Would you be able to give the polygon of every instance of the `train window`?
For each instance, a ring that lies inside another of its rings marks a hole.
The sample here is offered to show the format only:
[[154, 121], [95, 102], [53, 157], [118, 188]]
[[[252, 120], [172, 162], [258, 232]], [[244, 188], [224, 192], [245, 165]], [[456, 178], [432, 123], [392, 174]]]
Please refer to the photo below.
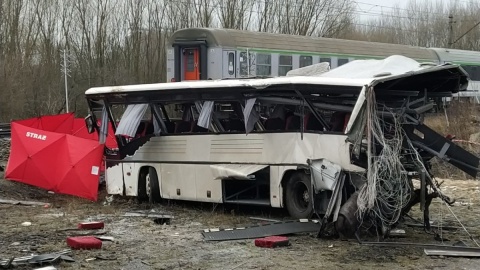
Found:
[[256, 57], [256, 75], [259, 76], [271, 76], [271, 55], [269, 54], [257, 54]]
[[193, 72], [195, 68], [195, 65], [194, 54], [193, 50], [187, 50], [186, 58], [187, 66], [187, 72]]
[[235, 59], [235, 54], [233, 52], [229, 52], [228, 55], [228, 74], [233, 76], [235, 67], [234, 63]]
[[464, 66], [460, 66], [468, 73], [471, 80], [476, 80], [474, 81], [480, 80], [480, 66], [468, 66], [462, 65]]
[[331, 58], [320, 58], [320, 63], [324, 62], [328, 62], [331, 67]]
[[303, 67], [312, 65], [313, 61], [313, 60], [312, 56], [300, 56], [299, 62], [299, 66], [300, 68]]
[[282, 55], [280, 55], [279, 58], [279, 63], [278, 76], [284, 76], [286, 75], [288, 71], [292, 70], [292, 56]]
[[340, 66], [345, 64], [348, 63], [349, 60], [347, 59], [339, 58], [337, 63], [339, 64], [336, 66]]
[[[247, 52], [240, 52], [239, 61], [240, 72], [240, 76], [248, 76], [250, 72], [249, 72], [251, 68], [249, 59], [251, 59], [247, 56]], [[249, 56], [251, 57], [251, 55], [249, 52]]]
[[480, 66], [473, 66], [472, 68], [472, 72], [471, 79], [474, 80], [480, 80]]

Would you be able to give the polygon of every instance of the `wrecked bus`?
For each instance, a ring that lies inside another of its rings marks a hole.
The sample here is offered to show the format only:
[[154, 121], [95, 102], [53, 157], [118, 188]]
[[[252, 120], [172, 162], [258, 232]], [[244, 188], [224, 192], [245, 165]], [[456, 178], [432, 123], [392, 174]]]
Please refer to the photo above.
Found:
[[[422, 64], [402, 56], [392, 56], [382, 60], [357, 60], [315, 76], [297, 76], [262, 79], [195, 81], [90, 88], [85, 93], [91, 113], [86, 119], [89, 129], [100, 134], [100, 142], [104, 142], [107, 135], [107, 122], [112, 123], [119, 149], [106, 149], [106, 165], [105, 176], [108, 193], [135, 197], [152, 202], [168, 199], [218, 203], [261, 205], [287, 209], [291, 217], [298, 218], [321, 217], [323, 225], [331, 224], [346, 235], [353, 232], [366, 217], [386, 233], [417, 202], [427, 214], [429, 204], [435, 196], [451, 204], [450, 199], [442, 194], [431, 171], [429, 160], [437, 157], [449, 162], [475, 178], [480, 159], [422, 124], [424, 114], [433, 108], [433, 99], [444, 98], [467, 88], [468, 78], [464, 70], [455, 65], [434, 65]], [[415, 188], [414, 181], [420, 184]]]

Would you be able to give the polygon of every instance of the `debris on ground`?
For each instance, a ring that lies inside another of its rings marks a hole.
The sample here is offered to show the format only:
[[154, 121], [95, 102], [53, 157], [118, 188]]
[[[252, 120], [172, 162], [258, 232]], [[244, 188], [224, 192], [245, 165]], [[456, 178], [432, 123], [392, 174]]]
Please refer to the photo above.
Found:
[[254, 217], [249, 217], [249, 219], [254, 220], [265, 222], [281, 222], [281, 220], [271, 219], [264, 218]]
[[87, 230], [103, 229], [104, 227], [104, 222], [100, 221], [94, 221], [92, 222], [83, 222], [78, 224], [78, 229]]
[[21, 225], [25, 227], [31, 226], [33, 224], [30, 222], [23, 222]]
[[299, 220], [292, 221], [289, 221], [272, 223], [255, 225], [248, 227], [241, 227], [226, 229], [222, 229], [217, 228], [211, 229], [207, 229], [202, 232], [205, 240], [210, 241], [220, 241], [231, 240], [248, 239], [280, 235], [300, 233], [317, 232], [320, 228], [320, 223], [315, 220], [307, 220], [307, 222]]
[[108, 236], [95, 236], [96, 238], [102, 241], [109, 241], [113, 242], [114, 241], [114, 237]]
[[65, 255], [70, 253], [72, 250], [64, 250], [56, 253], [42, 254], [41, 255], [33, 254], [29, 256], [19, 257], [12, 258], [7, 260], [0, 260], [0, 266], [3, 268], [8, 268], [14, 266], [29, 264], [37, 265], [38, 264], [42, 265], [48, 263], [52, 264], [60, 261], [71, 262], [76, 262], [72, 257]]
[[73, 249], [100, 249], [102, 246], [102, 241], [92, 236], [78, 236], [74, 237], [67, 237], [66, 241], [68, 246], [72, 248]]
[[52, 266], [46, 266], [48, 267], [44, 267], [33, 269], [36, 270], [54, 270], [58, 269]]
[[455, 257], [471, 257], [480, 258], [480, 248], [465, 247], [455, 246], [437, 246], [439, 247], [425, 248], [424, 251], [427, 256], [434, 256]]
[[48, 203], [32, 201], [24, 201], [16, 200], [0, 199], [0, 204], [8, 204], [17, 205], [34, 206], [42, 206], [51, 205]]
[[406, 235], [406, 231], [402, 229], [393, 229], [395, 230], [391, 230], [389, 236], [394, 237], [405, 237]]
[[255, 239], [255, 246], [259, 247], [272, 248], [291, 245], [290, 244], [289, 240], [287, 237], [281, 236], [268, 236], [270, 237], [259, 238]]
[[[435, 227], [442, 230], [449, 231], [454, 231], [459, 229], [460, 227], [449, 226], [445, 225], [438, 225], [434, 223], [430, 223], [431, 228], [432, 227]], [[404, 223], [405, 226], [411, 227], [422, 228], [426, 226], [424, 224], [416, 223]]]
[[155, 212], [155, 210], [138, 210], [134, 211], [131, 211], [127, 212], [122, 216], [127, 217], [144, 217], [152, 219], [157, 224], [165, 224], [169, 225], [171, 221], [174, 217], [171, 215], [160, 213]]

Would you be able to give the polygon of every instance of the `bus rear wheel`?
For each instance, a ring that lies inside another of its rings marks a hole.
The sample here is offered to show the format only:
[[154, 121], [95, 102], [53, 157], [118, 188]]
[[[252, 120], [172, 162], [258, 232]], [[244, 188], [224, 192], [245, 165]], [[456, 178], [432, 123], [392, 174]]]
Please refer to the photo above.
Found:
[[145, 178], [145, 188], [146, 194], [150, 203], [157, 203], [161, 201], [161, 200], [158, 177], [155, 169], [151, 167], [150, 167], [147, 174]]
[[310, 178], [304, 173], [298, 172], [294, 172], [290, 177], [285, 185], [286, 191], [285, 193], [286, 197], [285, 199], [286, 207], [291, 217], [301, 219], [310, 218], [313, 213], [313, 205], [311, 195], [311, 185]]

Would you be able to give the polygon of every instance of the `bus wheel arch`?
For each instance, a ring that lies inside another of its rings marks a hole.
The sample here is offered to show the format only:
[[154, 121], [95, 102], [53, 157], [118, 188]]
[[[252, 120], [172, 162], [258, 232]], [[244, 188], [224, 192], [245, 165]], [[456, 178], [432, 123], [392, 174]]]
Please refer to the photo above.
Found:
[[148, 201], [151, 203], [156, 203], [161, 201], [160, 191], [160, 187], [157, 173], [155, 168], [150, 166], [145, 166], [140, 169], [138, 181], [138, 192], [137, 196], [140, 201]]
[[301, 219], [306, 218], [310, 218], [313, 214], [313, 205], [311, 195], [312, 194], [311, 189], [312, 189], [311, 184], [310, 176], [302, 170], [289, 170], [284, 173], [282, 178], [283, 198], [283, 205], [287, 210], [291, 217]]

